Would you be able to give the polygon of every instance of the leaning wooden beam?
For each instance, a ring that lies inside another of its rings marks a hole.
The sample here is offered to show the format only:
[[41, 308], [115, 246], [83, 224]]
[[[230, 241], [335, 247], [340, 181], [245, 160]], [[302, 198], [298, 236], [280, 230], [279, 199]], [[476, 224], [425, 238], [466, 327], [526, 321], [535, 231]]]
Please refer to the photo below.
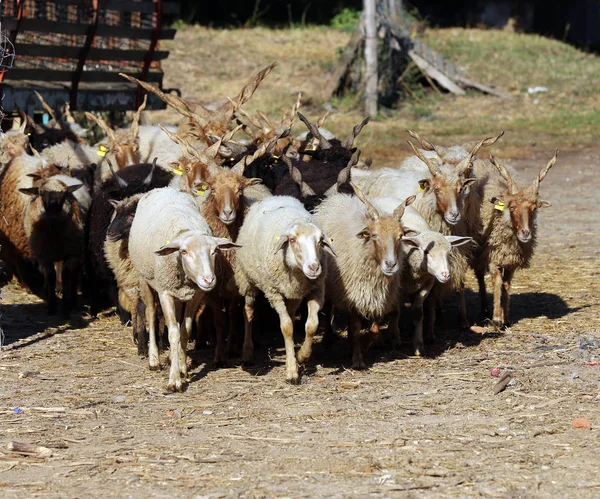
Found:
[[460, 86], [467, 87], [471, 87], [481, 91], [482, 92], [504, 99], [512, 99], [509, 95], [503, 93], [491, 87], [472, 80], [458, 74], [455, 79]]
[[441, 86], [450, 92], [457, 95], [466, 95], [466, 91], [452, 81], [452, 80], [441, 72], [434, 66], [414, 51], [410, 50], [408, 53], [411, 58], [423, 73], [426, 74], [436, 81]]
[[324, 88], [322, 96], [325, 100], [330, 100], [338, 90], [342, 84], [349, 67], [355, 59], [358, 50], [364, 38], [360, 27], [355, 30], [349, 42], [346, 46], [340, 58], [328, 80]]

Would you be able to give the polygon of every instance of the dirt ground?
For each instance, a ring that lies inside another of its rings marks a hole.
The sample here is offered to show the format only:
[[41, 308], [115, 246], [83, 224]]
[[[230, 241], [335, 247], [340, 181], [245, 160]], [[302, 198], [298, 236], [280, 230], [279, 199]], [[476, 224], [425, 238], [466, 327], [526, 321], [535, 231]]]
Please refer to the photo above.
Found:
[[[544, 197], [554, 205], [539, 214], [539, 246], [531, 269], [517, 274], [513, 286], [512, 328], [501, 334], [462, 334], [453, 330], [455, 311], [449, 303], [445, 325], [429, 358], [411, 358], [409, 349], [391, 354], [372, 349], [367, 355], [368, 371], [353, 372], [342, 339], [329, 351], [317, 345], [300, 387], [285, 384], [283, 345], [281, 338], [260, 344], [265, 359], [254, 370], [244, 371], [235, 358], [229, 368], [214, 370], [209, 349], [195, 354], [188, 390], [180, 394], [166, 393], [168, 371], [151, 372], [130, 341], [130, 332], [112, 315], [92, 321], [87, 315], [65, 324], [47, 319], [44, 304], [12, 284], [4, 289], [0, 304], [3, 345], [0, 357], [0, 496], [7, 498], [42, 497], [416, 497], [598, 497], [600, 490], [598, 447], [600, 428], [600, 232], [598, 204], [600, 151], [563, 154], [540, 188]], [[42, 445], [53, 450], [49, 458], [10, 453], [6, 444], [16, 441]], [[551, 157], [551, 150], [514, 163], [527, 180]], [[492, 368], [512, 372], [514, 383], [495, 396]], [[572, 429], [573, 419], [587, 417], [592, 429]], [[470, 315], [477, 317], [476, 295], [469, 293]]]

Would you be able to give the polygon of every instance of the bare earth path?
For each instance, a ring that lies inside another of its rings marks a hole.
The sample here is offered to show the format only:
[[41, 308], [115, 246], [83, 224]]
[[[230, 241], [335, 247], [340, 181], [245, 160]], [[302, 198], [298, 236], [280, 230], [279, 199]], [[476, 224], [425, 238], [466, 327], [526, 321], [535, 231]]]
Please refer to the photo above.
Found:
[[[341, 340], [330, 353], [317, 344], [311, 368], [298, 388], [284, 384], [282, 340], [262, 345], [266, 361], [249, 373], [232, 363], [232, 368], [213, 370], [209, 351], [199, 352], [186, 393], [166, 394], [167, 371], [150, 372], [115, 316], [94, 320], [76, 319], [67, 325], [47, 320], [42, 303], [10, 284], [3, 292], [0, 322], [5, 335], [0, 356], [0, 496], [4, 498], [45, 497], [445, 497], [598, 497], [600, 491], [598, 444], [600, 433], [600, 364], [600, 312], [600, 209], [598, 205], [600, 152], [563, 154], [540, 189], [553, 206], [539, 214], [540, 243], [532, 268], [515, 276], [513, 296], [513, 326], [502, 335], [461, 335], [448, 329], [442, 333], [431, 358], [420, 359], [371, 351], [367, 357], [372, 364], [367, 372], [352, 372]], [[39, 444], [53, 449], [51, 458], [10, 454], [6, 446], [11, 441]], [[495, 396], [490, 369], [511, 370], [516, 383]], [[527, 180], [552, 154], [547, 150], [532, 160], [515, 162]], [[571, 429], [573, 418], [588, 417], [592, 429]], [[469, 295], [471, 316], [476, 317], [475, 294]], [[446, 324], [455, 323], [451, 305]]]

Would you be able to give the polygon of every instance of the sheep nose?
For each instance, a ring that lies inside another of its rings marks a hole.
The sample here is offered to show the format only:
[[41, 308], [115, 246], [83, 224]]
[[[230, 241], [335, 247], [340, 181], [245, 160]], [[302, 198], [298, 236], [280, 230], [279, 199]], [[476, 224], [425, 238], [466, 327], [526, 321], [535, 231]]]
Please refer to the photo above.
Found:
[[233, 215], [233, 210], [229, 208], [225, 209], [223, 209], [223, 213], [224, 217], [229, 218]]
[[200, 277], [200, 281], [201, 287], [206, 288], [208, 288], [212, 286], [215, 281], [215, 276], [213, 275], [211, 276], [202, 276]]
[[319, 271], [321, 266], [320, 265], [317, 261], [316, 263], [312, 263], [308, 265], [308, 268], [311, 272], [316, 273]]
[[440, 277], [444, 280], [442, 281], [445, 282], [449, 279], [450, 275], [448, 271], [444, 271], [440, 273]]
[[525, 238], [527, 238], [529, 237], [531, 233], [530, 230], [526, 229], [524, 229], [520, 232], [522, 232], [522, 236]]
[[397, 262], [395, 261], [386, 260], [384, 263], [385, 268], [390, 272], [394, 271], [395, 270], [397, 266]]

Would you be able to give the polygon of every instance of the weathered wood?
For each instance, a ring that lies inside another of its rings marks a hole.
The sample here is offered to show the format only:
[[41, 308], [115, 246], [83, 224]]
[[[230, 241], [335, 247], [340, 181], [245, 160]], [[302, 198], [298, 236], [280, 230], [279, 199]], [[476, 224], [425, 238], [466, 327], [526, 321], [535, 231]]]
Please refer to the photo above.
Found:
[[346, 46], [340, 58], [326, 84], [323, 91], [323, 98], [328, 100], [337, 92], [344, 77], [356, 56], [356, 54], [364, 38], [360, 28], [354, 31], [349, 42]]
[[[16, 43], [15, 52], [20, 56], [48, 57], [74, 59], [78, 59], [82, 47], [73, 47], [54, 45], [45, 45], [21, 43]], [[147, 56], [148, 50], [130, 50], [93, 48], [92, 46], [86, 60], [92, 60], [96, 61], [100, 60], [115, 61], [141, 61]], [[155, 51], [153, 55], [153, 61], [165, 60], [169, 56], [169, 51]]]
[[47, 458], [52, 456], [52, 450], [46, 447], [36, 445], [27, 443], [15, 442], [8, 442], [7, 448], [14, 453], [25, 455], [30, 455], [30, 456], [43, 459], [43, 458]]
[[365, 89], [365, 109], [368, 116], [374, 117], [377, 115], [378, 99], [378, 77], [377, 32], [377, 24], [375, 14], [376, 5], [374, 0], [364, 0], [365, 36], [365, 60], [366, 64], [365, 75], [366, 84]]
[[411, 58], [423, 73], [427, 74], [441, 86], [450, 92], [457, 95], [466, 95], [466, 92], [459, 86], [425, 59], [412, 50], [411, 49], [408, 53]]
[[510, 96], [491, 87], [467, 78], [465, 76], [457, 75], [456, 80], [461, 86], [474, 88], [488, 94], [493, 95], [502, 99], [510, 99]]

